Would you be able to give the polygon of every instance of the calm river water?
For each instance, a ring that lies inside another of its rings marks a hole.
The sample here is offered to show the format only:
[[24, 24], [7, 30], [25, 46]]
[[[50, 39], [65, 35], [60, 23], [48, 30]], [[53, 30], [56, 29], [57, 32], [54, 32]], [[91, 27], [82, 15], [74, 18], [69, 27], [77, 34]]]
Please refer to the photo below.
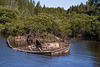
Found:
[[72, 43], [71, 46], [70, 50], [70, 54], [62, 56], [57, 57], [53, 57], [41, 55], [39, 55], [27, 53], [16, 51], [8, 47], [6, 43], [6, 39], [4, 37], [0, 37], [0, 67], [100, 67], [100, 42], [90, 41], [83, 40], [79, 40], [75, 42], [70, 41], [68, 41]]

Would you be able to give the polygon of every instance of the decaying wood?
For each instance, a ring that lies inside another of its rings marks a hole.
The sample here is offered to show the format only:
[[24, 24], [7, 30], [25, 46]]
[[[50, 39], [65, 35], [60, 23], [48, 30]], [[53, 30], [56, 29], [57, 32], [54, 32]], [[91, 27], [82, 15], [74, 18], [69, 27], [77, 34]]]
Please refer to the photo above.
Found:
[[[61, 54], [66, 53], [68, 53], [70, 49], [70, 43], [66, 42], [64, 42], [66, 41], [52, 34], [48, 33], [47, 34], [55, 38], [57, 41], [55, 42], [52, 40], [50, 40], [48, 39], [44, 41], [46, 42], [42, 42], [45, 40], [42, 38], [38, 38], [40, 39], [37, 38], [34, 38], [33, 36], [29, 34], [28, 36], [28, 34], [25, 36], [16, 36], [15, 38], [15, 42], [18, 41], [25, 41], [26, 42], [27, 41], [31, 43], [31, 45], [22, 46], [22, 47], [13, 48], [11, 44], [10, 45], [11, 40], [7, 39], [8, 45], [15, 50], [16, 50], [29, 53], [41, 54], [48, 55], [52, 56]], [[49, 41], [51, 42], [48, 42]]]

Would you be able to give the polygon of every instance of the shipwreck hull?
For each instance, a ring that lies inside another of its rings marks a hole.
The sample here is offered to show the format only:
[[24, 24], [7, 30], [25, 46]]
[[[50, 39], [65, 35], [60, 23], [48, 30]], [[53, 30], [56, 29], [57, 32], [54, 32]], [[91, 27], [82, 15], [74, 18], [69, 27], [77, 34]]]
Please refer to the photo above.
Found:
[[33, 50], [27, 49], [29, 50], [25, 49], [24, 48], [27, 48], [30, 46], [26, 46], [23, 48], [17, 48], [13, 48], [12, 45], [11, 45], [9, 40], [7, 38], [7, 42], [8, 46], [15, 50], [28, 53], [37, 54], [45, 55], [52, 56], [57, 56], [61, 55], [68, 54], [70, 50], [70, 44], [66, 45], [68, 46], [57, 48], [57, 49], [42, 51], [44, 50]]

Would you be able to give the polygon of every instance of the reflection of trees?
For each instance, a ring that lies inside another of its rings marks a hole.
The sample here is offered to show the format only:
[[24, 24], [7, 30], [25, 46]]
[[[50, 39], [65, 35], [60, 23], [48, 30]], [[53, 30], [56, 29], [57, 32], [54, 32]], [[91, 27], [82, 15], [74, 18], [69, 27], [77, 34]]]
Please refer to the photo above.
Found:
[[99, 52], [100, 54], [100, 43], [98, 42], [89, 42], [87, 46], [88, 48], [88, 50], [93, 51], [91, 52], [98, 53]]
[[[89, 42], [87, 45], [88, 50], [91, 52], [92, 56], [96, 57], [91, 59], [93, 60], [100, 63], [100, 42]], [[96, 63], [95, 65], [97, 65]]]

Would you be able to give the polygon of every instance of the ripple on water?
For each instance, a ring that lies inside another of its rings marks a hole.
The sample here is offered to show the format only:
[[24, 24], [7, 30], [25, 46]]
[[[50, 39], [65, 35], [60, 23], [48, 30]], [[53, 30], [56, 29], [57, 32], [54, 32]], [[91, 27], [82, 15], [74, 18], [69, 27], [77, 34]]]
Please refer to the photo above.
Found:
[[93, 47], [98, 44], [97, 43], [93, 43], [93, 41], [91, 45], [91, 41], [82, 41], [72, 42], [74, 43], [70, 44], [74, 46], [71, 46], [70, 50], [70, 54], [69, 55], [54, 57], [47, 56], [41, 55], [31, 54], [22, 52], [16, 51], [8, 47], [6, 43], [6, 39], [4, 38], [0, 38], [0, 67], [36, 67], [34, 66], [39, 67], [99, 67], [100, 63], [100, 51], [99, 53], [100, 48], [99, 44], [100, 44], [99, 42], [98, 45], [99, 46]]

